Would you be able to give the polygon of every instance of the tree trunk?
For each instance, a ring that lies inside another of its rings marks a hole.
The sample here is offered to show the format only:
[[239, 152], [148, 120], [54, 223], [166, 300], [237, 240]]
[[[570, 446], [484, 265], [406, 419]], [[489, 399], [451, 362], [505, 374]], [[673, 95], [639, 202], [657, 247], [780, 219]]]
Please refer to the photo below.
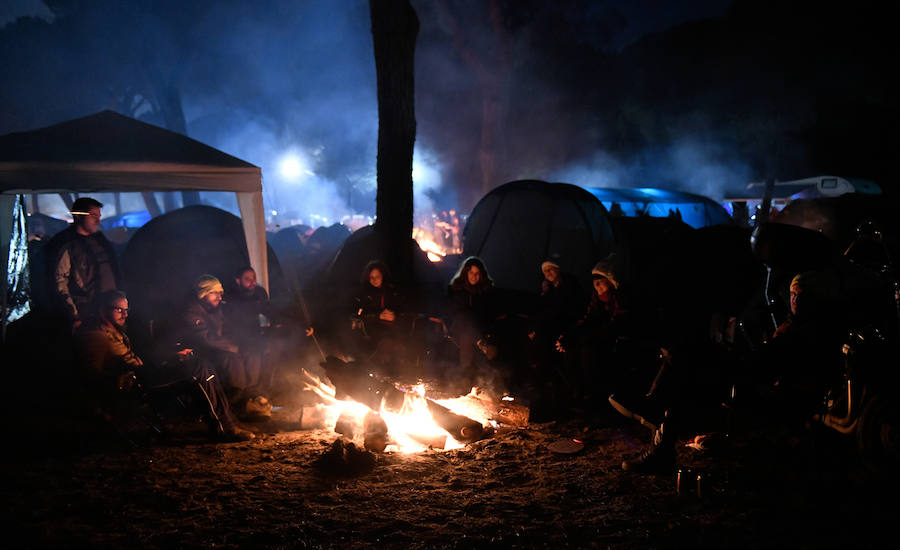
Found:
[[378, 138], [376, 216], [375, 231], [385, 248], [386, 260], [399, 279], [410, 279], [412, 271], [413, 184], [412, 179], [412, 165], [416, 126], [414, 106], [414, 53], [419, 24], [417, 16], [408, 0], [370, 0], [370, 8], [376, 69], [379, 127]]

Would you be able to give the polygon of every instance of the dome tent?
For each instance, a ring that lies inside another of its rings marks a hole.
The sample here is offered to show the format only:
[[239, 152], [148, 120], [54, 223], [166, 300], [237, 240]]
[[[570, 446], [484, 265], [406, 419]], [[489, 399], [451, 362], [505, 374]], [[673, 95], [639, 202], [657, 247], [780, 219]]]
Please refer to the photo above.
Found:
[[694, 228], [698, 228], [721, 224], [729, 224], [731, 219], [724, 207], [706, 196], [676, 191], [652, 188], [634, 188], [624, 189], [602, 188], [586, 188], [590, 193], [599, 199], [610, 212], [616, 207], [624, 215], [629, 217], [648, 216], [657, 218], [674, 216]]
[[[125, 281], [138, 318], [142, 320], [161, 319], [181, 310], [192, 285], [198, 276], [207, 273], [216, 276], [227, 287], [237, 270], [249, 264], [241, 220], [229, 212], [210, 206], [196, 205], [177, 209], [152, 219], [138, 230], [129, 241], [122, 255], [122, 264]], [[283, 297], [288, 289], [275, 253], [267, 246], [267, 270], [271, 287], [263, 285], [272, 297]]]
[[540, 264], [552, 256], [557, 259], [562, 269], [575, 275], [587, 289], [593, 264], [613, 251], [614, 240], [613, 233], [606, 210], [598, 200], [583, 188], [564, 183], [552, 183], [536, 180], [519, 180], [499, 186], [483, 197], [474, 208], [468, 219], [464, 232], [463, 256], [478, 256], [484, 260], [489, 273], [499, 287], [535, 292], [540, 288], [541, 275]]

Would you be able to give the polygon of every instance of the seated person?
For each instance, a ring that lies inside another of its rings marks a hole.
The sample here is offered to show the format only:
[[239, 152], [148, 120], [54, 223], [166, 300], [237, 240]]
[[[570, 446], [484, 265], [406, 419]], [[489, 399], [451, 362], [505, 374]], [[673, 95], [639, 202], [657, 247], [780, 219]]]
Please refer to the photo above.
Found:
[[[84, 372], [88, 398], [94, 407], [103, 414], [115, 413], [123, 401], [134, 401], [134, 392], [140, 382], [148, 385], [185, 377], [188, 373], [178, 372], [161, 372], [157, 369], [145, 366], [142, 360], [135, 352], [125, 331], [129, 310], [128, 299], [122, 291], [112, 290], [99, 295], [96, 315], [81, 326], [77, 333], [78, 364]], [[205, 417], [213, 434], [230, 440], [247, 440], [255, 438], [253, 433], [238, 427], [218, 379], [205, 370], [199, 369], [190, 374], [195, 377], [203, 393], [202, 400], [208, 407]]]
[[462, 264], [452, 279], [448, 289], [448, 328], [451, 336], [459, 347], [459, 366], [464, 369], [473, 369], [475, 356], [475, 345], [486, 333], [500, 314], [500, 305], [492, 281], [482, 260], [476, 257], [469, 257]]
[[242, 413], [254, 415], [260, 407], [269, 407], [268, 400], [261, 394], [262, 378], [260, 361], [247, 361], [239, 346], [225, 335], [225, 321], [221, 304], [223, 300], [224, 290], [220, 281], [212, 275], [201, 275], [193, 285], [192, 295], [181, 316], [181, 341], [195, 352], [200, 362], [223, 379], [223, 385], [233, 405]]
[[564, 332], [557, 342], [557, 350], [565, 354], [565, 373], [576, 399], [586, 399], [594, 395], [609, 395], [608, 389], [614, 385], [619, 373], [616, 365], [614, 352], [618, 340], [628, 334], [628, 313], [623, 305], [617, 277], [609, 262], [600, 262], [592, 268], [592, 293], [586, 309], [578, 320]]
[[[790, 285], [790, 314], [788, 320], [777, 328], [772, 338], [752, 361], [752, 377], [762, 384], [767, 409], [775, 409], [779, 423], [790, 428], [802, 426], [822, 405], [824, 396], [841, 375], [841, 340], [844, 330], [840, 308], [835, 304], [834, 282], [824, 272], [807, 272], [795, 276]], [[713, 374], [697, 366], [715, 361], [720, 370], [729, 357], [716, 356], [716, 347], [687, 343], [670, 352], [664, 350], [662, 363], [645, 400], [627, 400], [613, 394], [609, 402], [624, 415], [639, 421], [653, 431], [651, 446], [634, 459], [623, 461], [623, 469], [644, 473], [671, 473], [674, 467], [675, 445], [679, 432], [685, 429], [686, 411], [700, 403], [716, 403], [725, 398], [724, 389], [708, 383]]]
[[779, 392], [784, 394], [785, 413], [804, 419], [822, 404], [823, 396], [835, 382], [840, 382], [842, 371], [841, 339], [846, 335], [845, 316], [836, 298], [835, 283], [827, 273], [818, 271], [808, 271], [795, 276], [790, 283], [790, 313], [786, 321], [780, 325], [764, 348], [756, 363], [768, 372], [763, 373]]
[[400, 316], [404, 311], [403, 299], [391, 282], [389, 270], [383, 262], [374, 259], [366, 265], [362, 273], [360, 286], [352, 300], [352, 316], [351, 327], [360, 337], [356, 339], [357, 350], [377, 363], [388, 365], [404, 357], [405, 351], [400, 331], [403, 324]]
[[[257, 284], [256, 271], [247, 265], [236, 272], [233, 284], [229, 286], [222, 304], [225, 336], [237, 345], [246, 363], [259, 364], [258, 368], [261, 372], [259, 392], [266, 396], [271, 393], [277, 363], [281, 358], [287, 346], [281, 323], [275, 319], [275, 313], [265, 289]], [[257, 370], [254, 365], [250, 370]]]
[[541, 264], [543, 278], [537, 311], [533, 314], [528, 338], [532, 342], [531, 363], [540, 370], [544, 370], [556, 361], [555, 344], [561, 335], [578, 321], [585, 311], [585, 299], [578, 282], [572, 274], [562, 272], [558, 262], [549, 259]]

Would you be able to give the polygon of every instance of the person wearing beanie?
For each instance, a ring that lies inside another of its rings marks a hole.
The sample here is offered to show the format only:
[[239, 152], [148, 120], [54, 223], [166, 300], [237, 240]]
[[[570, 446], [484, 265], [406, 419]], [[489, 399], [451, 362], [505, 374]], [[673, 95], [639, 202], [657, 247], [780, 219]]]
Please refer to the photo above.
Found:
[[808, 271], [795, 275], [789, 286], [790, 313], [786, 319], [775, 331], [771, 339], [764, 347], [761, 364], [770, 368], [769, 376], [789, 399], [799, 412], [808, 412], [820, 402], [829, 385], [841, 377], [842, 363], [840, 342], [846, 333], [846, 317], [838, 303], [834, 282], [827, 272], [820, 271]]
[[592, 291], [585, 310], [579, 319], [563, 333], [556, 343], [556, 349], [564, 355], [564, 361], [575, 399], [589, 402], [601, 395], [606, 396], [619, 375], [615, 362], [614, 348], [618, 339], [628, 335], [630, 330], [627, 311], [623, 305], [618, 280], [609, 262], [600, 262], [591, 269]]
[[204, 274], [197, 278], [192, 287], [192, 296], [182, 315], [182, 343], [195, 351], [199, 361], [206, 363], [208, 368], [223, 379], [223, 385], [233, 404], [240, 411], [247, 411], [249, 402], [257, 403], [261, 397], [259, 387], [261, 380], [261, 366], [258, 361], [246, 361], [238, 345], [228, 338], [225, 332], [225, 321], [221, 305], [223, 301], [224, 289], [219, 279], [212, 275]]
[[557, 259], [553, 258], [542, 262], [541, 271], [543, 278], [536, 310], [532, 318], [529, 334], [530, 350], [529, 359], [539, 384], [552, 381], [559, 357], [555, 350], [555, 344], [558, 338], [570, 327], [576, 323], [585, 310], [587, 297], [577, 279], [570, 273], [562, 271]]
[[597, 263], [591, 270], [592, 280], [605, 279], [612, 288], [612, 289], [617, 290], [619, 285], [616, 275], [610, 263], [605, 261]]
[[[115, 427], [117, 432], [124, 432], [128, 416], [133, 414], [141, 406], [139, 387], [170, 386], [186, 379], [188, 375], [183, 370], [189, 355], [180, 354], [174, 368], [153, 367], [147, 368], [132, 346], [125, 329], [129, 313], [129, 303], [125, 293], [112, 289], [100, 295], [93, 306], [97, 311], [76, 332], [76, 362], [81, 371], [85, 400], [99, 418]], [[206, 405], [204, 417], [211, 435], [218, 441], [246, 441], [256, 437], [253, 433], [238, 426], [218, 377], [213, 377], [199, 364], [190, 364], [190, 374], [197, 382], [193, 388], [197, 402]]]

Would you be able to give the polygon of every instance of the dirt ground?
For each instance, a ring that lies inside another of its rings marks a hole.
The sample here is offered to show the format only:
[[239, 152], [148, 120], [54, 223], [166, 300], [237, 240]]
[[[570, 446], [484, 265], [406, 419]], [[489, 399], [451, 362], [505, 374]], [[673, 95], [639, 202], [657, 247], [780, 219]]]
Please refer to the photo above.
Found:
[[[19, 434], [7, 440], [2, 477], [4, 540], [7, 547], [186, 548], [479, 548], [488, 546], [520, 548], [775, 547], [866, 547], [895, 520], [895, 486], [864, 474], [847, 440], [825, 432], [782, 438], [748, 428], [735, 432], [717, 448], [699, 452], [679, 441], [677, 463], [687, 481], [678, 495], [675, 476], [643, 476], [621, 471], [622, 458], [637, 454], [649, 441], [648, 431], [605, 409], [585, 417], [502, 431], [457, 451], [427, 451], [415, 454], [378, 453], [370, 471], [340, 476], [321, 468], [316, 462], [339, 436], [330, 429], [301, 430], [296, 402], [277, 407], [271, 420], [247, 425], [259, 435], [254, 441], [216, 444], [204, 439], [202, 425], [189, 425], [167, 441], [150, 441], [130, 450], [114, 444], [79, 444], [52, 431], [46, 434], [49, 449]], [[580, 439], [585, 447], [575, 454], [554, 454], [547, 446], [561, 439]]]

